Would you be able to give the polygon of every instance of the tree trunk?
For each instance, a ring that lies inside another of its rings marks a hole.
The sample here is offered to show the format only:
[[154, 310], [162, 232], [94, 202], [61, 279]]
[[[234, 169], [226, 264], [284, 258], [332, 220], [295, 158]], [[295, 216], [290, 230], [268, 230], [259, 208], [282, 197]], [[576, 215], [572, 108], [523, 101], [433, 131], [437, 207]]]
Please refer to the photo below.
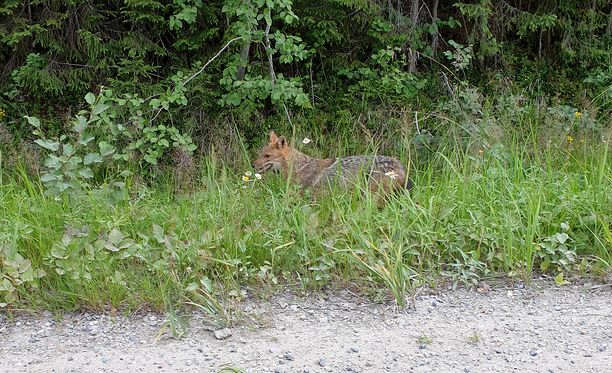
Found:
[[611, 8], [608, 17], [608, 22], [606, 31], [606, 35], [608, 35], [612, 34], [612, 6]]
[[271, 84], [274, 85], [276, 80], [276, 77], [274, 69], [272, 52], [271, 45], [269, 37], [269, 34], [271, 26], [268, 24], [266, 27], [264, 35], [264, 43], [268, 59]]
[[240, 63], [238, 67], [236, 78], [239, 81], [244, 79], [245, 74], [246, 70], [246, 66], [248, 65], [249, 60], [249, 56], [251, 43], [246, 41], [241, 51], [240, 58]]
[[[417, 26], [418, 20], [418, 15], [420, 7], [420, 0], [412, 0], [411, 5], [411, 12], [410, 14], [411, 24], [414, 33]], [[409, 73], [416, 73], [416, 68], [418, 55], [417, 51], [412, 48], [410, 49], [409, 66]]]
[[[435, 58], [438, 45], [439, 37], [439, 33], [436, 26], [436, 33], [433, 35], [432, 40], [432, 56]], [[437, 22], [438, 20], [438, 10], [439, 0], [434, 0], [433, 6], [432, 9], [432, 22]]]

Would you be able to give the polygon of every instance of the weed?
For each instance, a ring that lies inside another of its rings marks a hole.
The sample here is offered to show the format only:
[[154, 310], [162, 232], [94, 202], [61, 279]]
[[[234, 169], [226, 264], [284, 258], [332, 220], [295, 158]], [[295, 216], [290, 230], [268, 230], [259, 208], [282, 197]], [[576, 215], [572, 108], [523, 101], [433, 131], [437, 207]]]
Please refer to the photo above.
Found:
[[475, 345], [476, 344], [477, 344], [481, 341], [481, 337], [479, 333], [476, 331], [474, 331], [473, 334], [468, 337], [468, 342]]
[[423, 334], [417, 338], [417, 344], [422, 345], [430, 345], [433, 343], [433, 339], [430, 337], [424, 334]]

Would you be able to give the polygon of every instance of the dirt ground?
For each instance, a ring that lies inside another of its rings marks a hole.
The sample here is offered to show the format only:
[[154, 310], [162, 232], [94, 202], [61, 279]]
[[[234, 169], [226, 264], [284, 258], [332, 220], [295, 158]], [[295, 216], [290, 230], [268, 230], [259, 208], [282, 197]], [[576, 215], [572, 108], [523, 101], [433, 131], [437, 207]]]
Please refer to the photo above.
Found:
[[243, 312], [258, 323], [247, 321], [228, 331], [226, 339], [219, 339], [198, 314], [191, 315], [187, 334], [181, 339], [170, 338], [167, 332], [158, 338], [165, 316], [158, 314], [136, 314], [128, 317], [86, 313], [65, 315], [60, 321], [48, 314], [11, 317], [0, 314], [0, 372], [205, 372], [234, 371], [259, 372], [585, 372], [612, 372], [612, 286], [606, 285], [557, 286], [537, 283], [527, 287], [495, 287], [486, 291], [448, 290], [416, 296], [416, 310], [398, 311], [394, 306], [377, 304], [348, 293], [302, 297], [286, 294], [278, 295], [267, 301], [246, 301]]

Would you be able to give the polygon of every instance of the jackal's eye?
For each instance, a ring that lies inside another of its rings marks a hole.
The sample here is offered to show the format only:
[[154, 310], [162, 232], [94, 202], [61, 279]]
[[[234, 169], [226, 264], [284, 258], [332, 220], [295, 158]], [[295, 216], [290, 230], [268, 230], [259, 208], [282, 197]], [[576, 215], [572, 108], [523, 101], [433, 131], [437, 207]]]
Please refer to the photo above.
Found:
[[270, 154], [266, 154], [265, 153], [264, 158], [270, 158]]

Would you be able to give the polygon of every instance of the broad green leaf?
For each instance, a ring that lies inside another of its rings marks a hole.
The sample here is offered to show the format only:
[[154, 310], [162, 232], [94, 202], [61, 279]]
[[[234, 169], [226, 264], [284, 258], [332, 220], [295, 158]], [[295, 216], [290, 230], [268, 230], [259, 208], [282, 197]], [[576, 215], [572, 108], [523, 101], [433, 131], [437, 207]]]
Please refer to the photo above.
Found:
[[40, 126], [40, 122], [38, 118], [37, 117], [29, 116], [25, 116], [29, 124], [36, 128], [39, 128]]
[[39, 140], [35, 140], [35, 143], [46, 149], [54, 152], [59, 150], [59, 146], [60, 146], [59, 142], [55, 141], [51, 141], [46, 139], [37, 139]]
[[203, 286], [207, 293], [212, 293], [213, 289], [212, 281], [206, 276], [205, 276], [200, 279], [200, 282]]
[[87, 93], [85, 97], [85, 101], [90, 105], [93, 105], [95, 102], [96, 98], [94, 94], [90, 92], [88, 93]]
[[82, 133], [85, 128], [86, 130], [87, 126], [87, 122], [86, 118], [80, 115], [77, 118], [77, 122], [74, 126], [74, 130], [78, 133]]
[[104, 104], [100, 103], [95, 106], [92, 111], [92, 115], [98, 115], [103, 112], [107, 110], [109, 107], [109, 105]]
[[155, 239], [156, 239], [158, 243], [162, 243], [164, 240], [164, 232], [162, 227], [156, 224], [154, 224], [153, 227], [153, 235]]
[[48, 173], [44, 174], [40, 177], [41, 182], [45, 183], [58, 180], [58, 177], [55, 175]]
[[86, 145], [90, 143], [91, 141], [95, 139], [95, 137], [90, 135], [83, 135], [78, 141], [78, 143], [82, 145]]
[[71, 144], [64, 144], [63, 147], [63, 155], [69, 157], [73, 155], [75, 151], [74, 146]]
[[88, 165], [94, 163], [99, 163], [103, 161], [103, 157], [99, 155], [101, 154], [95, 153], [89, 153], [85, 155], [83, 162], [84, 165]]
[[83, 177], [84, 178], [89, 179], [94, 177], [93, 171], [89, 168], [84, 168], [79, 171], [79, 175]]
[[557, 233], [555, 236], [558, 242], [562, 244], [564, 244], [569, 238], [568, 234], [564, 233]]
[[119, 247], [121, 243], [121, 242], [125, 237], [118, 229], [114, 228], [113, 228], [109, 234], [108, 239], [114, 246]]
[[100, 153], [101, 156], [104, 157], [109, 155], [115, 152], [116, 148], [112, 145], [104, 141], [103, 141], [99, 143]]
[[0, 291], [2, 291], [9, 292], [14, 290], [14, 288], [12, 284], [8, 279], [4, 278], [2, 282], [0, 284]]
[[66, 249], [62, 246], [57, 244], [54, 244], [50, 252], [51, 256], [57, 259], [66, 259], [67, 257], [65, 254]]
[[569, 283], [568, 281], [564, 280], [564, 276], [563, 272], [560, 272], [556, 277], [555, 275], [554, 280], [557, 285], [561, 286]]

